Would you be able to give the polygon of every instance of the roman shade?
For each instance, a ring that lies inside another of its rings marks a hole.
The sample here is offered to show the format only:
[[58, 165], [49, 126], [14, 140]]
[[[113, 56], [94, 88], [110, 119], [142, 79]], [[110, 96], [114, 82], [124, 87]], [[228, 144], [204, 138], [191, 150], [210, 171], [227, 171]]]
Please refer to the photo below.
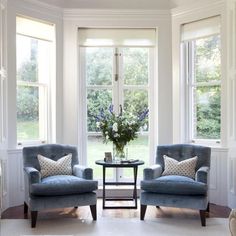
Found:
[[[19, 34], [43, 40], [52, 41], [54, 40], [55, 36], [54, 26], [53, 24], [45, 23], [35, 20], [33, 20], [26, 18], [18, 16], [16, 18], [16, 30], [17, 34]], [[30, 36], [29, 34], [30, 31]]]
[[220, 16], [214, 16], [216, 17], [212, 17], [204, 19], [197, 21], [192, 22], [185, 24], [182, 25], [182, 36], [181, 40], [184, 41], [194, 40], [197, 39], [207, 37], [221, 33], [220, 32]]
[[124, 46], [129, 47], [154, 47], [156, 44], [156, 29], [152, 28], [115, 28], [117, 29], [109, 28], [80, 28], [78, 29], [79, 41], [79, 46], [113, 46], [120, 47]]

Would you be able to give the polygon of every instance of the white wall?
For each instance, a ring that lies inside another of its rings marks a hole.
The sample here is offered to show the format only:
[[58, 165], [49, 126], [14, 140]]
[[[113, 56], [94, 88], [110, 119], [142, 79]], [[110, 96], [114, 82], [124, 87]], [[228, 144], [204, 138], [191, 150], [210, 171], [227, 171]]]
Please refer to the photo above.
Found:
[[232, 208], [236, 208], [236, 0], [227, 0], [227, 14], [228, 18], [227, 25], [227, 66], [228, 88], [228, 136], [229, 156], [228, 171], [229, 169], [228, 182], [228, 187], [229, 191], [228, 198], [229, 206]]

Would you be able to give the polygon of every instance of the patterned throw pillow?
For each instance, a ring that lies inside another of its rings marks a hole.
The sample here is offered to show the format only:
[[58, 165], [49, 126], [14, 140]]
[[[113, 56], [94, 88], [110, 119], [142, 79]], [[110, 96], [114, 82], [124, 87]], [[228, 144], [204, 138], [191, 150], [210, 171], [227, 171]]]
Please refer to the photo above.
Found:
[[50, 159], [41, 155], [38, 155], [38, 158], [41, 169], [41, 175], [43, 178], [48, 176], [59, 175], [71, 175], [72, 173], [72, 169], [71, 165], [72, 161], [72, 154], [69, 154], [65, 156], [56, 161]]
[[164, 158], [165, 168], [163, 173], [162, 174], [163, 176], [168, 175], [178, 175], [190, 177], [190, 178], [195, 179], [195, 171], [197, 160], [197, 156], [187, 159], [183, 161], [179, 162], [176, 160], [165, 155], [162, 157]]

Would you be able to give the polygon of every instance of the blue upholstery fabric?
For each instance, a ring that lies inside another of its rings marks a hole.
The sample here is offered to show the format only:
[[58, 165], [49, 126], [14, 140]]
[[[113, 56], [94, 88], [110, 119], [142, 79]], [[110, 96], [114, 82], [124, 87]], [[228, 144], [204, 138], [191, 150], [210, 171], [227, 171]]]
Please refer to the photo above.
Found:
[[[187, 144], [176, 144], [172, 145], [163, 145], [157, 147], [156, 158], [156, 165], [150, 168], [144, 169], [144, 179], [141, 183], [141, 188], [142, 190], [140, 198], [141, 208], [141, 219], [144, 219], [145, 211], [147, 205], [176, 207], [181, 208], [188, 208], [197, 209], [203, 211], [207, 210], [208, 200], [208, 190], [211, 148], [207, 147]], [[165, 167], [164, 164], [164, 155], [168, 156], [178, 161], [182, 161], [196, 156], [198, 157], [196, 167], [195, 180], [189, 178], [184, 176], [161, 176], [161, 170], [163, 171]], [[201, 214], [202, 225], [204, 226], [204, 213]]]
[[141, 189], [142, 189], [149, 192], [158, 193], [170, 194], [185, 195], [205, 195], [207, 192], [207, 186], [206, 184], [195, 181], [193, 179], [183, 176], [169, 175], [171, 176], [164, 176], [157, 178], [153, 180], [147, 180], [141, 181]]
[[161, 165], [164, 170], [164, 160], [163, 155], [166, 155], [178, 161], [182, 161], [196, 156], [198, 157], [196, 168], [197, 171], [200, 167], [205, 166], [210, 167], [210, 157], [211, 149], [208, 147], [196, 145], [184, 144], [177, 144], [173, 145], [168, 145], [158, 146], [157, 148], [156, 163]]
[[208, 201], [208, 197], [204, 195], [180, 195], [160, 194], [143, 191], [140, 196], [142, 205], [163, 206], [171, 207], [184, 208], [196, 209], [201, 210], [205, 210], [207, 207]]
[[49, 209], [62, 208], [68, 207], [81, 206], [96, 205], [97, 200], [96, 193], [92, 192], [88, 193], [78, 194], [59, 196], [31, 196], [28, 202], [29, 206], [32, 211], [37, 211]]
[[203, 166], [197, 170], [195, 179], [197, 180], [195, 181], [201, 182], [207, 184], [208, 182], [208, 175], [209, 175], [208, 173], [210, 169], [209, 167]]
[[59, 175], [55, 176], [50, 176], [42, 179], [40, 183], [32, 184], [30, 190], [31, 195], [51, 196], [66, 195], [84, 193], [91, 192], [97, 189], [97, 181], [90, 180], [86, 180], [75, 176], [65, 175]]
[[93, 178], [93, 170], [90, 168], [85, 167], [80, 165], [74, 165], [73, 170], [73, 175], [77, 176], [77, 177], [89, 180], [92, 180]]
[[77, 164], [78, 164], [78, 159], [77, 148], [73, 146], [54, 144], [47, 144], [45, 145], [44, 145], [28, 147], [23, 148], [23, 157], [24, 167], [33, 167], [38, 170], [40, 171], [40, 167], [39, 162], [37, 156], [39, 154], [56, 161], [62, 157], [69, 154], [70, 152], [72, 155], [72, 167]]
[[[93, 169], [79, 165], [77, 150], [77, 148], [73, 146], [56, 144], [46, 144], [46, 145], [27, 147], [23, 147], [24, 181], [25, 179], [25, 203], [30, 209], [32, 211], [36, 212], [40, 210], [53, 208], [70, 207], [90, 205], [93, 219], [96, 219], [96, 206], [95, 208], [97, 199], [95, 191], [98, 185], [98, 182], [93, 180]], [[72, 160], [71, 167], [73, 171], [73, 175], [62, 175], [50, 176], [45, 178], [41, 178], [40, 167], [37, 156], [39, 154], [40, 154], [55, 161], [70, 153], [72, 154]], [[35, 223], [32, 219], [32, 227], [35, 227]]]
[[41, 175], [39, 171], [32, 167], [25, 167], [24, 170], [27, 175], [28, 179], [28, 182], [32, 184], [41, 182]]
[[163, 171], [162, 167], [159, 165], [154, 165], [150, 167], [144, 169], [144, 180], [151, 180], [156, 178], [160, 176], [161, 176], [161, 174]]

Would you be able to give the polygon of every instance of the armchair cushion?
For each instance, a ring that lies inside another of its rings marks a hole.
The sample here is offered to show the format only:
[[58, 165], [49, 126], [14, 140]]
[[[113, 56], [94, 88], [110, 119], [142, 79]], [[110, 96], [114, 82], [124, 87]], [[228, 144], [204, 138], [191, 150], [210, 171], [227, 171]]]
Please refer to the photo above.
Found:
[[163, 176], [168, 175], [179, 175], [188, 177], [194, 179], [195, 177], [195, 171], [197, 160], [197, 156], [192, 158], [187, 159], [182, 161], [178, 161], [165, 155], [163, 156], [164, 160], [164, 164], [165, 168], [163, 173], [162, 174]]
[[48, 176], [59, 175], [71, 175], [72, 173], [72, 169], [71, 165], [72, 159], [72, 154], [69, 154], [63, 157], [62, 157], [56, 161], [52, 160], [51, 159], [41, 155], [38, 155], [38, 158], [41, 170], [40, 170], [42, 177], [43, 178]]
[[52, 196], [67, 195], [84, 193], [91, 192], [97, 189], [97, 185], [98, 185], [97, 181], [89, 180], [85, 180], [81, 178], [75, 176], [65, 175], [59, 175], [55, 176], [50, 176], [42, 179], [40, 183], [32, 184], [30, 188], [30, 193], [33, 195], [48, 196]]
[[170, 175], [168, 176], [163, 176], [158, 178], [154, 180], [147, 180], [141, 181], [141, 189], [146, 191], [149, 192], [165, 194], [187, 195], [206, 195], [207, 193], [207, 185], [203, 183], [199, 182], [196, 181], [188, 177], [182, 176]]

